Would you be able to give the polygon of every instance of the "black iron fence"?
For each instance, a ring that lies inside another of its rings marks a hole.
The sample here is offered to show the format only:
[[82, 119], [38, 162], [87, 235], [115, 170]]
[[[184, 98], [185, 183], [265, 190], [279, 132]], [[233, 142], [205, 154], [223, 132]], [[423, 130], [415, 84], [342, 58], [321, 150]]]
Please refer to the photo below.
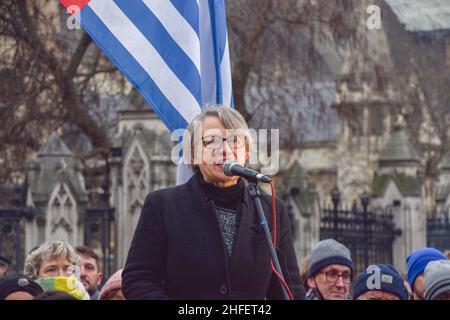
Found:
[[447, 212], [445, 212], [433, 218], [427, 218], [427, 246], [435, 248], [442, 251], [450, 250], [450, 221], [449, 216]]
[[100, 246], [101, 252], [100, 267], [106, 280], [111, 275], [113, 266], [113, 251], [111, 247], [111, 240], [113, 215], [114, 211], [113, 209], [101, 208], [95, 208], [93, 209], [87, 209], [85, 213], [85, 224], [84, 228], [85, 238], [84, 245], [95, 248]]
[[33, 219], [35, 215], [35, 211], [33, 207], [25, 207], [24, 190], [19, 184], [16, 184], [11, 193], [11, 198], [6, 208], [0, 208], [0, 254], [11, 260], [12, 264], [9, 269], [20, 273], [23, 269], [24, 252], [23, 237], [24, 233], [23, 228], [23, 219]]
[[97, 208], [89, 208], [85, 210], [84, 225], [84, 244], [89, 247], [101, 249], [101, 265], [100, 267], [104, 276], [104, 281], [109, 278], [113, 271], [114, 259], [113, 236], [114, 209], [109, 207], [109, 199], [110, 195], [109, 191], [110, 187], [108, 175], [105, 175], [104, 181], [102, 186], [103, 192], [100, 198]]
[[346, 245], [349, 249], [357, 272], [364, 270], [368, 265], [376, 263], [393, 263], [393, 243], [396, 236], [401, 234], [401, 230], [396, 230], [392, 213], [381, 210], [368, 209], [369, 199], [369, 194], [363, 193], [360, 197], [360, 206], [356, 203], [348, 210], [339, 209], [340, 197], [339, 192], [336, 188], [332, 193], [332, 197], [333, 207], [322, 210], [320, 226], [320, 240], [332, 238]]
[[[12, 188], [2, 186], [1, 190], [10, 197], [9, 201], [2, 201], [0, 208], [0, 254], [11, 260], [12, 264], [9, 268], [12, 271], [19, 272], [23, 271], [25, 254], [25, 247], [24, 243], [25, 235], [24, 225], [25, 219], [31, 220], [34, 219], [36, 212], [34, 208], [25, 206], [25, 202], [26, 186], [21, 186], [17, 185]], [[101, 255], [100, 267], [106, 280], [111, 275], [114, 262], [113, 232], [114, 209], [110, 208], [108, 204], [109, 196], [109, 183], [106, 178], [103, 186], [103, 193], [97, 207], [85, 209], [84, 218], [84, 244], [93, 248], [101, 250]], [[71, 242], [71, 245], [77, 245]]]

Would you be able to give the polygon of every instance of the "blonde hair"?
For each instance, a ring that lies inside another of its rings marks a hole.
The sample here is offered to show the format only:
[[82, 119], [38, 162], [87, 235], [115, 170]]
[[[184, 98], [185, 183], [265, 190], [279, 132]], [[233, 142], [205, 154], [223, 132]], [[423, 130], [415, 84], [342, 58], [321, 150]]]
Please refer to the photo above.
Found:
[[32, 251], [27, 257], [25, 261], [24, 273], [33, 279], [37, 279], [39, 276], [39, 272], [43, 262], [47, 257], [65, 257], [68, 261], [74, 265], [81, 266], [81, 260], [79, 256], [71, 245], [63, 241], [55, 240], [45, 242], [39, 246], [36, 250]]
[[[191, 155], [193, 154], [196, 145], [202, 138], [195, 135], [202, 124], [204, 119], [209, 116], [216, 116], [222, 124], [227, 129], [245, 130], [246, 142], [246, 147], [249, 148], [251, 143], [251, 137], [248, 133], [249, 126], [243, 116], [236, 109], [220, 105], [214, 105], [203, 109], [201, 113], [195, 116], [186, 129], [186, 131], [183, 140], [183, 147], [186, 151], [188, 147], [191, 151]], [[192, 164], [192, 159], [185, 158], [187, 165], [195, 168], [198, 166]]]

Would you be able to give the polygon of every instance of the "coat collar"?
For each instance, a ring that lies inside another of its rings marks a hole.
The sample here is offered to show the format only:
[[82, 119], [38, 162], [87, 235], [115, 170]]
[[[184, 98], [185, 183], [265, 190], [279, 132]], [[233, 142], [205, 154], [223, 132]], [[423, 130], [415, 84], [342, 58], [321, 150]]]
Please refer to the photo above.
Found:
[[[196, 197], [199, 202], [199, 203], [204, 204], [209, 202], [211, 200], [206, 196], [205, 192], [202, 191], [200, 183], [199, 178], [195, 172], [194, 174], [186, 184], [188, 190], [197, 190], [201, 192], [194, 192], [192, 196]], [[251, 208], [252, 203], [251, 202], [252, 200], [249, 193], [248, 187], [248, 183], [245, 179], [244, 182], [244, 186], [243, 203], [247, 208], [247, 209]]]

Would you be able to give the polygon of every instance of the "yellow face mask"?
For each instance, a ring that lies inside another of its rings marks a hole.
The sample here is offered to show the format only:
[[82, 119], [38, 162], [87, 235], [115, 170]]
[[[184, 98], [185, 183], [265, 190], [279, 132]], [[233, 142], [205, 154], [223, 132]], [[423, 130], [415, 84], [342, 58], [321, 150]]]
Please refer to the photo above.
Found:
[[74, 275], [69, 277], [55, 277], [41, 278], [36, 281], [43, 289], [45, 291], [60, 291], [65, 292], [71, 295], [79, 300], [90, 300], [89, 294], [88, 294], [83, 285]]

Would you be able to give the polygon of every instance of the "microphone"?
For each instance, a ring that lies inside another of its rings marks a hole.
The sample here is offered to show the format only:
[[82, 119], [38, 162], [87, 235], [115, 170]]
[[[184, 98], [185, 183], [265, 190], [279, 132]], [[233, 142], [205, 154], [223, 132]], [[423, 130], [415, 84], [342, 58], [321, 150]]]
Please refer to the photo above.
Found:
[[251, 182], [255, 182], [255, 183], [259, 181], [266, 183], [270, 183], [272, 181], [271, 178], [256, 171], [245, 167], [238, 164], [233, 160], [230, 159], [225, 162], [223, 166], [223, 171], [226, 176], [239, 176], [245, 178], [249, 181]]

